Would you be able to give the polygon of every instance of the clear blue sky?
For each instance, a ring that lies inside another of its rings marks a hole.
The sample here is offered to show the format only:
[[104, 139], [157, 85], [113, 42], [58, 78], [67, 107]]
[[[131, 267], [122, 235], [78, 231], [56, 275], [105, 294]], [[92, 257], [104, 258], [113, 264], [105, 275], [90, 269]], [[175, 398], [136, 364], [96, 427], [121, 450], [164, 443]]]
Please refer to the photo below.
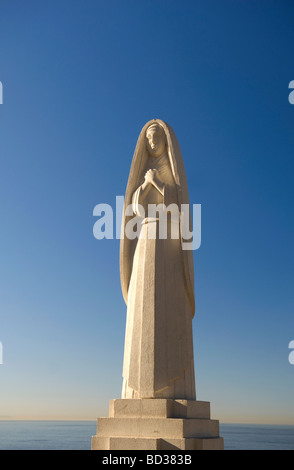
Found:
[[293, 234], [294, 106], [288, 102], [288, 84], [294, 77], [294, 5], [292, 1], [272, 1], [200, 0], [196, 1], [74, 0], [28, 1], [2, 0], [0, 8], [0, 80], [3, 85], [3, 103], [0, 107], [0, 141], [1, 173], [0, 196], [1, 225], [0, 236], [0, 340], [3, 346], [3, 363], [0, 367], [0, 418], [52, 418], [91, 419], [108, 414], [108, 399], [120, 397], [126, 309], [121, 292], [119, 274], [119, 240], [97, 241], [93, 235], [93, 207], [99, 203], [114, 204], [116, 195], [124, 195], [131, 161], [138, 135], [145, 122], [155, 117], [165, 120], [173, 127], [180, 143], [186, 168], [191, 203], [202, 204], [202, 245], [194, 254], [195, 268], [196, 311], [194, 329], [197, 399], [211, 401], [213, 417], [224, 422], [294, 423], [294, 366], [288, 363], [288, 344], [294, 337], [293, 294]]

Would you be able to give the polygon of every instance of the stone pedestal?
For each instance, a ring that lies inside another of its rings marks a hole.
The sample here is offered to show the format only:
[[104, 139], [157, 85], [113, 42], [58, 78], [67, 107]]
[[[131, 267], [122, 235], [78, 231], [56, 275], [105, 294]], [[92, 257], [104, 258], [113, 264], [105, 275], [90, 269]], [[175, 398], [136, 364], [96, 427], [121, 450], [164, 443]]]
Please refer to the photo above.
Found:
[[118, 399], [110, 401], [110, 408], [109, 417], [97, 419], [97, 435], [92, 437], [92, 450], [212, 450], [223, 450], [223, 438], [219, 437], [219, 421], [210, 419], [210, 402], [166, 399]]

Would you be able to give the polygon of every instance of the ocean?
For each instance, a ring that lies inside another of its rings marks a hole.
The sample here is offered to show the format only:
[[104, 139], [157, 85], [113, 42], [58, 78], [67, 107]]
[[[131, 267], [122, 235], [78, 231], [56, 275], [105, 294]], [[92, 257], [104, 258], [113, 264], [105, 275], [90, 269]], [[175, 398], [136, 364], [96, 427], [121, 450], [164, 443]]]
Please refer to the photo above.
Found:
[[[91, 436], [96, 434], [96, 421], [0, 421], [0, 450], [90, 450], [91, 442]], [[263, 425], [249, 424], [220, 424], [220, 435], [224, 438], [225, 450], [294, 450], [294, 426]]]

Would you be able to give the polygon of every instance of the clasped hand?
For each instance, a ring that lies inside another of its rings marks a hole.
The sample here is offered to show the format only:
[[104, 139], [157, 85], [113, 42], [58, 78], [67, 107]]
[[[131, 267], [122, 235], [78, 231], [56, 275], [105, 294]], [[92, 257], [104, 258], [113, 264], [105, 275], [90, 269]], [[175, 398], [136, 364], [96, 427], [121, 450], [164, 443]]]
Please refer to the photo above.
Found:
[[145, 181], [151, 183], [151, 184], [156, 182], [156, 176], [157, 170], [151, 169], [150, 169], [146, 172], [145, 177]]
[[163, 196], [164, 192], [164, 185], [158, 176], [158, 171], [154, 169], [150, 169], [146, 172], [145, 177], [145, 181], [143, 186], [145, 190], [145, 188], [149, 188], [148, 190], [150, 189], [150, 184], [152, 184]]

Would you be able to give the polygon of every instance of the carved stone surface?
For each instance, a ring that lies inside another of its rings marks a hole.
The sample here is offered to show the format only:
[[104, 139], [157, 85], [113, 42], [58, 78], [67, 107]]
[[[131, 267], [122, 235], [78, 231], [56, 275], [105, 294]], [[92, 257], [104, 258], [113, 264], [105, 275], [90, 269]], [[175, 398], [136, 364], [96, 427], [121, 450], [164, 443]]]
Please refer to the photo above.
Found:
[[[196, 401], [194, 369], [192, 322], [195, 309], [193, 251], [183, 249], [182, 229], [179, 225], [182, 217], [176, 217], [181, 211], [182, 205], [190, 207], [186, 177], [179, 144], [173, 131], [169, 125], [155, 118], [144, 126], [139, 136], [135, 150], [126, 191], [120, 250], [120, 270], [122, 291], [127, 307], [123, 372], [122, 398], [110, 401], [109, 417], [97, 419], [97, 435], [92, 437], [92, 449], [103, 450], [190, 450], [223, 449], [223, 440], [219, 435], [219, 421], [210, 418], [210, 402]], [[166, 234], [162, 236], [159, 216], [150, 214], [149, 209], [151, 205], [163, 204], [168, 215], [166, 222]], [[138, 237], [129, 237], [128, 225], [140, 227]], [[174, 228], [178, 229], [178, 237], [174, 237]]]
[[[181, 236], [172, 239], [172, 224], [179, 224], [179, 219], [172, 216], [180, 212], [182, 203], [189, 206], [189, 200], [186, 177], [180, 148], [173, 130], [161, 120], [152, 120], [144, 126], [138, 139], [131, 167], [125, 198], [125, 208], [132, 203], [133, 215], [123, 217], [123, 231], [124, 237], [121, 241], [120, 260], [122, 289], [127, 306], [127, 314], [123, 370], [123, 383], [122, 398], [179, 398], [192, 400], [196, 398], [195, 387], [192, 328], [192, 320], [194, 313], [194, 273], [192, 252], [183, 250]], [[166, 208], [172, 205], [173, 211], [167, 223], [167, 238], [159, 238], [159, 217], [149, 217], [149, 209], [152, 204], [164, 204]], [[140, 217], [141, 231], [139, 239], [130, 240], [126, 235], [125, 227], [133, 217]], [[176, 227], [178, 231], [180, 236], [180, 227]], [[150, 236], [153, 231], [154, 237]]]
[[187, 450], [223, 450], [223, 440], [219, 435], [219, 421], [210, 418], [210, 402], [166, 399], [118, 399], [110, 401], [110, 410], [108, 418], [99, 418], [97, 422], [97, 435], [92, 437], [92, 450], [170, 450], [174, 449]]

